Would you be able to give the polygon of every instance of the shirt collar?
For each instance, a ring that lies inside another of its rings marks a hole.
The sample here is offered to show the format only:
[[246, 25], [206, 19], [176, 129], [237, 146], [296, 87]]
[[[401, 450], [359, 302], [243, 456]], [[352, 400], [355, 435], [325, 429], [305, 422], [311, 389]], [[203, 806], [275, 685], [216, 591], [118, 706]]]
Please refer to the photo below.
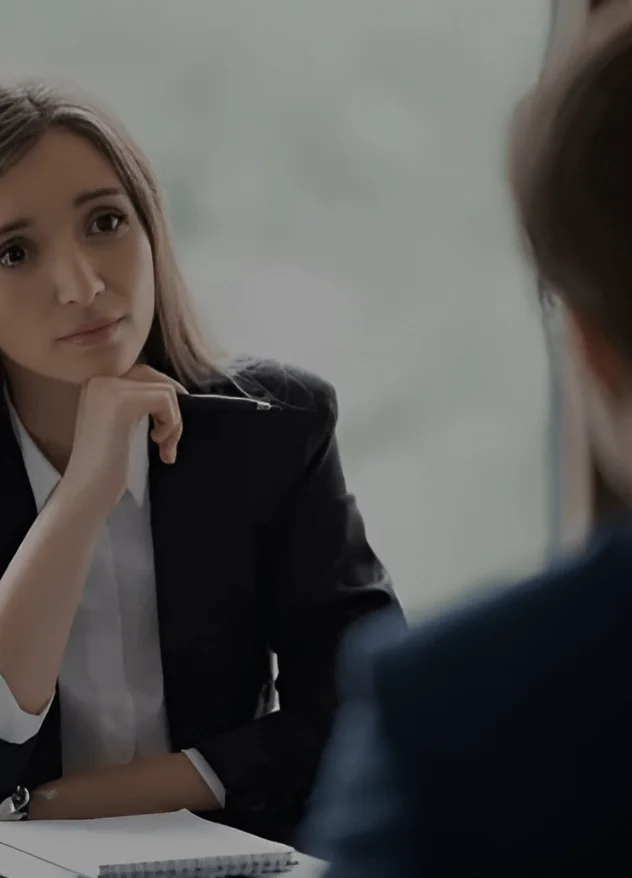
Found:
[[[41, 452], [22, 423], [8, 395], [4, 393], [16, 437], [18, 441], [38, 512], [42, 509], [61, 478], [59, 473]], [[146, 417], [141, 420], [132, 440], [130, 448], [130, 460], [128, 490], [138, 507], [142, 506], [147, 488], [149, 463], [147, 445], [148, 439], [149, 419]]]

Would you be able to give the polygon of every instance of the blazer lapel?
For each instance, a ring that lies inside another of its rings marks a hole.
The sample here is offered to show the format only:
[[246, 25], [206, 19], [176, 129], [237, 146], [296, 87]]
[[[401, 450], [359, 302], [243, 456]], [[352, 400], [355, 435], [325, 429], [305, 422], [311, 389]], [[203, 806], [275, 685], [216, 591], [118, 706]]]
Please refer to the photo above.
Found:
[[239, 533], [239, 522], [243, 520], [243, 508], [239, 509], [240, 502], [239, 477], [222, 466], [228, 442], [231, 459], [239, 458], [239, 444], [243, 431], [230, 426], [232, 420], [210, 411], [203, 397], [180, 399], [184, 427], [176, 462], [170, 465], [162, 463], [155, 443], [149, 440], [149, 481], [157, 602], [165, 698], [172, 748], [176, 750], [189, 746], [227, 713], [221, 709], [221, 685], [215, 685], [214, 672], [221, 679], [230, 647], [224, 632], [239, 630], [244, 580], [253, 581], [252, 572], [245, 577], [244, 566], [252, 565], [252, 552], [248, 550], [249, 534]]
[[0, 403], [0, 576], [4, 573], [35, 519], [37, 514], [36, 506], [18, 442], [14, 433], [9, 412], [6, 404], [3, 399]]

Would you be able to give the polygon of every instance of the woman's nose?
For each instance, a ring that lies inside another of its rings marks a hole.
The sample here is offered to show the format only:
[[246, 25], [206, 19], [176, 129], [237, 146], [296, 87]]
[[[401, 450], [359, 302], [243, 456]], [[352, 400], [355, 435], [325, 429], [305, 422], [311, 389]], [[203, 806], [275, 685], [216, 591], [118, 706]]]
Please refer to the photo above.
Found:
[[105, 285], [103, 281], [88, 259], [82, 254], [75, 252], [58, 259], [53, 278], [56, 296], [60, 304], [68, 304], [75, 303], [85, 305], [91, 304], [95, 297], [104, 291]]

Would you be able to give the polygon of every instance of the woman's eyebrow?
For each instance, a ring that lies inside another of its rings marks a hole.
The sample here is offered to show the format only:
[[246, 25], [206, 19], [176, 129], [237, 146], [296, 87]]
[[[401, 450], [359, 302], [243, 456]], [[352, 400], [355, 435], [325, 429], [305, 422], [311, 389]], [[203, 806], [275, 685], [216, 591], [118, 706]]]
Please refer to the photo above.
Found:
[[87, 191], [81, 193], [75, 197], [73, 202], [74, 206], [79, 207], [93, 200], [106, 196], [118, 196], [126, 194], [120, 187], [110, 186]]
[[[78, 207], [105, 196], [123, 196], [126, 194], [120, 187], [110, 186], [82, 192], [73, 199], [73, 206]], [[34, 224], [34, 220], [30, 218], [25, 217], [10, 221], [0, 226], [0, 235], [4, 235], [23, 230]]]
[[33, 220], [26, 218], [22, 218], [20, 219], [12, 220], [0, 226], [0, 235], [4, 235], [23, 230], [33, 224]]

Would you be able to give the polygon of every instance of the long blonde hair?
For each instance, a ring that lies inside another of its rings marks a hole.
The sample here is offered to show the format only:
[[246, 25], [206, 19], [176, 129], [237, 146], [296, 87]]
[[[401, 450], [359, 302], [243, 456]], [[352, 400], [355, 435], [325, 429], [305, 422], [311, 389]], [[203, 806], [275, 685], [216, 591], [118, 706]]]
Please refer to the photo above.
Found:
[[218, 357], [211, 354], [198, 327], [189, 292], [177, 264], [158, 184], [150, 163], [120, 122], [86, 97], [73, 94], [46, 82], [26, 81], [0, 87], [0, 176], [23, 158], [51, 128], [62, 128], [86, 139], [104, 155], [114, 168], [134, 207], [149, 239], [153, 253], [156, 301], [155, 316], [143, 354], [148, 363], [160, 371], [177, 379], [186, 385], [196, 385], [215, 374], [222, 374]]

